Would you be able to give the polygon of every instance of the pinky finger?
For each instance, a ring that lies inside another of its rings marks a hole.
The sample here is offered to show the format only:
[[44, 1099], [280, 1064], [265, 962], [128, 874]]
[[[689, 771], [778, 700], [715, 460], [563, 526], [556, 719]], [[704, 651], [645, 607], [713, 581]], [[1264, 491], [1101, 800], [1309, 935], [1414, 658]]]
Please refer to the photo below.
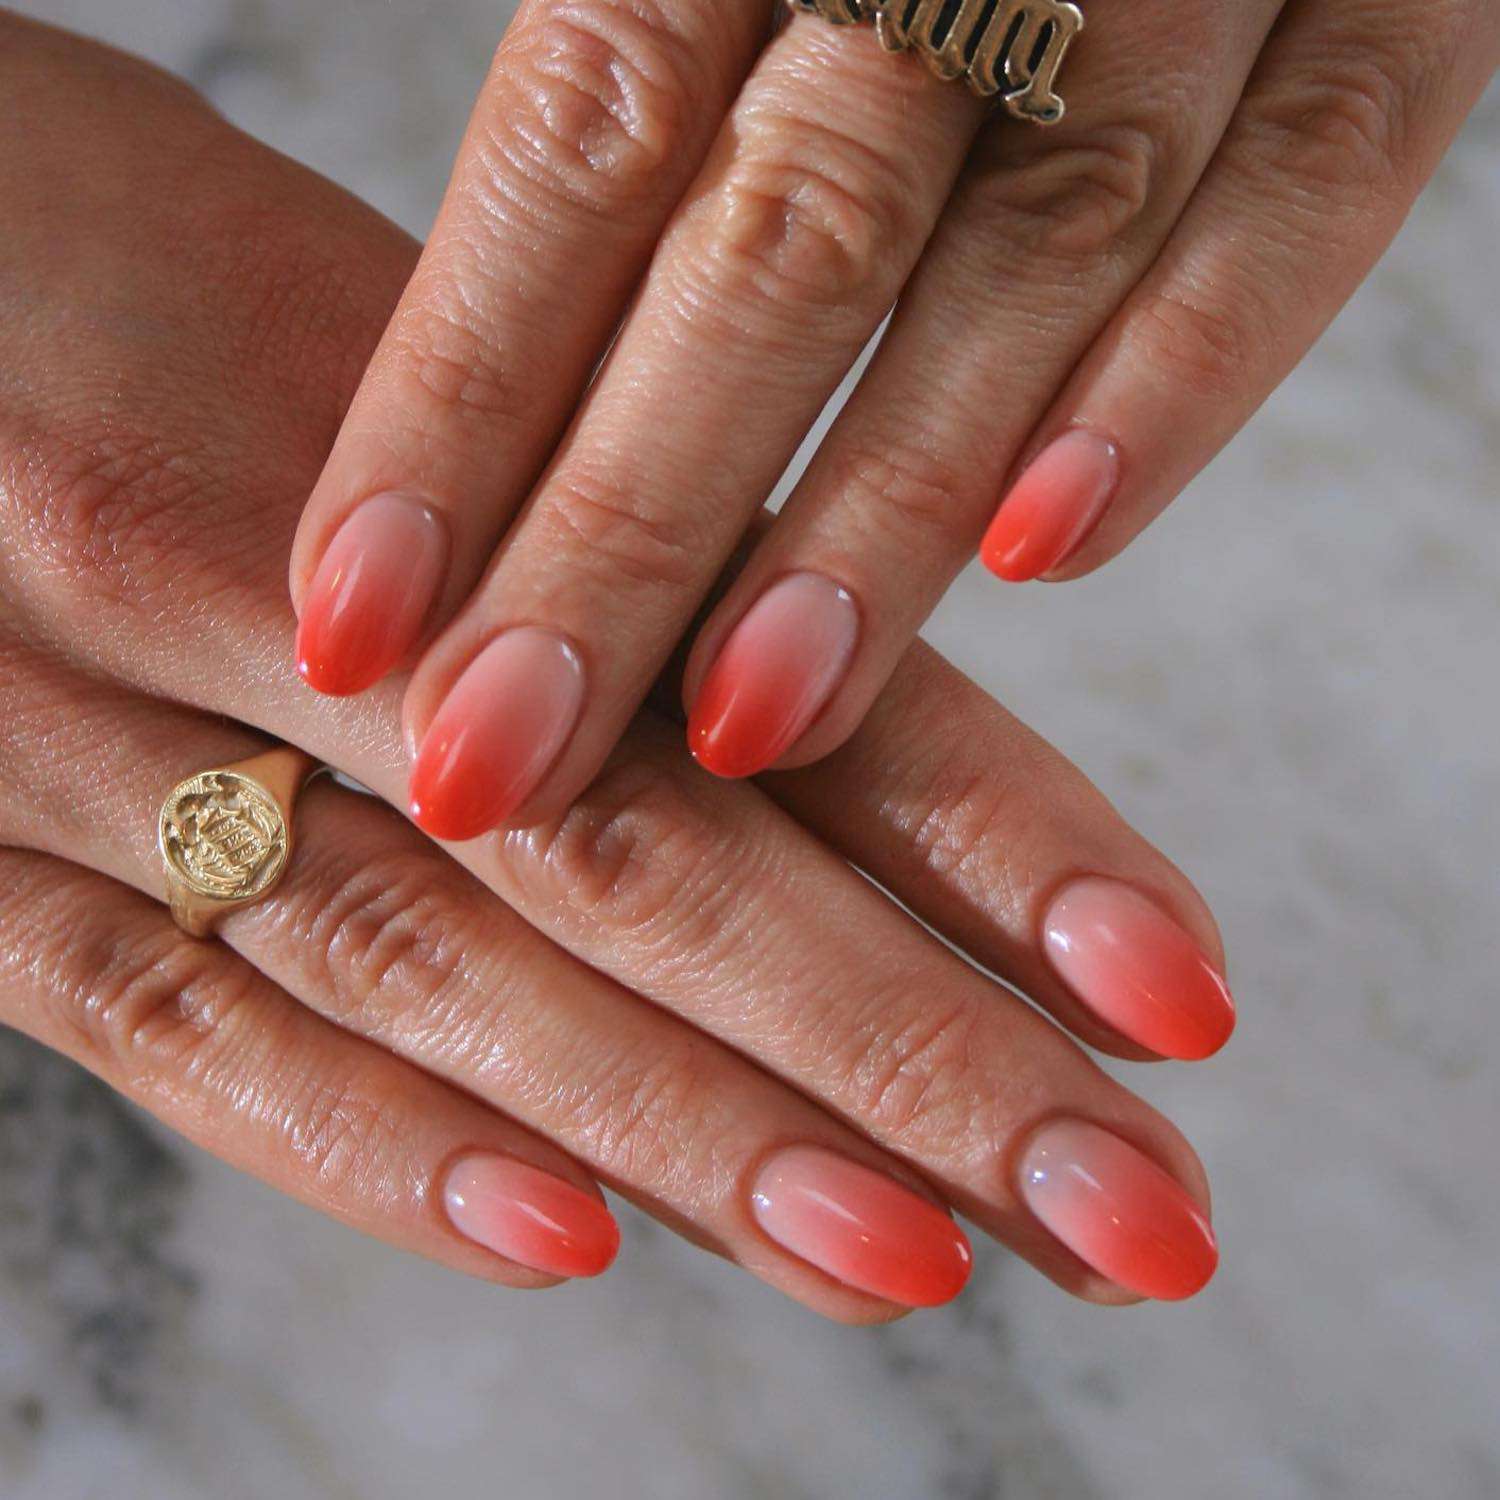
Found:
[[[47, 855], [0, 847], [0, 1019], [72, 1058], [196, 1144], [341, 1222], [454, 1269], [509, 1286], [536, 1289], [604, 1269], [618, 1244], [618, 1232], [594, 1182], [570, 1159], [458, 1091], [307, 1009], [222, 944], [185, 938], [162, 906], [102, 875]], [[538, 1220], [582, 1222], [571, 1259], [535, 1233]], [[484, 1229], [484, 1246], [458, 1226]], [[507, 1241], [508, 1256], [485, 1247]], [[496, 1212], [502, 1195], [511, 1212]]]
[[1500, 9], [1489, 0], [1445, 0], [1407, 9], [1379, 0], [1293, 0], [1273, 33], [1218, 154], [1159, 259], [1102, 333], [1037, 430], [1017, 479], [989, 529], [980, 554], [989, 570], [1010, 581], [1082, 577], [1121, 552], [1223, 447], [1302, 358], [1385, 251], [1500, 59]]

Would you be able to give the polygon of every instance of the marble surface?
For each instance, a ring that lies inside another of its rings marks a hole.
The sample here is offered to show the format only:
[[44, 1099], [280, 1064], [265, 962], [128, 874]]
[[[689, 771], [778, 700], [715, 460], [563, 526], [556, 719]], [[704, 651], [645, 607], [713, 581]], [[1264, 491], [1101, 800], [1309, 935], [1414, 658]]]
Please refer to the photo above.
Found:
[[[1244, 1024], [1229, 1054], [1201, 1068], [1153, 1070], [1139, 1086], [1185, 1125], [1213, 1172], [1226, 1264], [1209, 1293], [1190, 1306], [1108, 1313], [1078, 1305], [992, 1250], [960, 1304], [875, 1333], [831, 1328], [627, 1212], [625, 1255], [608, 1282], [536, 1297], [500, 1294], [368, 1243], [186, 1148], [66, 1065], [0, 1035], [0, 1495], [6, 1500], [406, 1500], [414, 1494], [713, 1500], [1269, 1500], [1484, 1500], [1500, 1493], [1499, 1135], [1500, 716], [1495, 661], [1500, 609], [1500, 318], [1491, 277], [1500, 228], [1500, 93], [1491, 92], [1389, 258], [1313, 356], [1145, 545], [1095, 579], [1063, 590], [1002, 591], [971, 571], [931, 625], [930, 637], [1088, 768], [1134, 820], [1199, 879], [1225, 927]], [[33, 0], [20, 8], [110, 38], [184, 71], [245, 126], [352, 186], [418, 232], [426, 224], [507, 0], [448, 0], [440, 7], [342, 0]]]

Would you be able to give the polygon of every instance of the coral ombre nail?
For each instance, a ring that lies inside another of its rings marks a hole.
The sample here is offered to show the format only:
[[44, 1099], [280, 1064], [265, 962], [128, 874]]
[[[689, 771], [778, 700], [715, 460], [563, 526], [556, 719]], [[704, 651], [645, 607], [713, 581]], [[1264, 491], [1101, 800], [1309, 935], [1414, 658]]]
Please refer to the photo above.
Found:
[[762, 1229], [776, 1243], [844, 1284], [906, 1307], [936, 1306], [952, 1300], [965, 1286], [973, 1263], [970, 1245], [962, 1229], [942, 1209], [884, 1175], [825, 1148], [796, 1145], [776, 1153], [761, 1169], [752, 1188], [752, 1208]]
[[563, 638], [535, 626], [506, 630], [481, 651], [458, 680], [439, 709], [419, 747], [410, 782], [410, 814], [418, 825], [438, 839], [457, 841], [473, 838], [498, 825], [536, 790], [574, 730], [584, 699], [584, 672], [577, 653]]
[[450, 543], [443, 520], [429, 507], [411, 496], [387, 493], [361, 504], [337, 531], [324, 554], [305, 598], [296, 639], [297, 672], [316, 691], [331, 695], [351, 695], [372, 686], [402, 661], [415, 645], [444, 583]]
[[597, 1276], [615, 1259], [620, 1239], [617, 1223], [605, 1205], [593, 1196], [555, 1176], [506, 1156], [475, 1154], [453, 1164], [442, 1191], [445, 1210], [454, 1227], [468, 1239], [508, 1259], [547, 1274], [568, 1278]]
[[1078, 1120], [1059, 1120], [1042, 1127], [1031, 1139], [1020, 1164], [1020, 1194], [1034, 1215], [1075, 1255], [1113, 1283], [1139, 1295], [1160, 1300], [1181, 1300], [1196, 1294], [1214, 1274], [1218, 1259], [1217, 1243], [1207, 1219], [1181, 1185], [1161, 1167], [1119, 1137], [1098, 1126]]
[[859, 635], [859, 614], [851, 594], [832, 581], [814, 573], [796, 573], [783, 578], [766, 591], [741, 619], [722, 648], [693, 705], [687, 732], [692, 753], [705, 768], [720, 777], [746, 777], [764, 770], [792, 748], [826, 706], [848, 671]]
[[1235, 1026], [1235, 1008], [1226, 982], [1188, 933], [1149, 898], [1123, 882], [1101, 877], [1087, 877], [1068, 884], [1051, 903], [1043, 922], [1043, 947], [1050, 964], [1071, 992], [1099, 1017], [1123, 1035], [1165, 1057], [1187, 1060], [1207, 1058], [1224, 1046]]
[[1087, 537], [1113, 498], [1119, 483], [1119, 454], [1115, 444], [1088, 429], [1075, 429], [1054, 440], [1027, 468], [1000, 507], [982, 543], [980, 554], [983, 565], [1002, 579], [1016, 583], [1037, 578], [1061, 565]]

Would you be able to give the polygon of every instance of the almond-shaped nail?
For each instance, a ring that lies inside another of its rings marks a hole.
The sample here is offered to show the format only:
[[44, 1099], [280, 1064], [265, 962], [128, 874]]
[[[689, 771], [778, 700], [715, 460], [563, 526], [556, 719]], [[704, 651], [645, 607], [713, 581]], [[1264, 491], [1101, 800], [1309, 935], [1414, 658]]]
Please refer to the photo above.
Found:
[[947, 1303], [962, 1291], [972, 1268], [972, 1251], [963, 1230], [940, 1208], [881, 1173], [824, 1148], [797, 1145], [778, 1152], [760, 1169], [752, 1188], [752, 1208], [761, 1228], [776, 1243], [844, 1284], [902, 1306], [925, 1307]]
[[1158, 1164], [1114, 1134], [1092, 1123], [1059, 1119], [1041, 1128], [1028, 1144], [1020, 1164], [1019, 1192], [1034, 1216], [1074, 1254], [1111, 1282], [1138, 1295], [1159, 1300], [1181, 1300], [1196, 1294], [1211, 1279], [1218, 1262], [1217, 1244], [1208, 1220], [1182, 1186]]
[[560, 1178], [512, 1158], [477, 1153], [457, 1161], [449, 1172], [442, 1192], [449, 1221], [466, 1238], [514, 1262], [551, 1275], [572, 1278], [597, 1276], [615, 1259], [620, 1240], [618, 1225], [606, 1206], [596, 1198]]
[[721, 649], [693, 705], [688, 728], [689, 745], [700, 764], [716, 775], [735, 778], [753, 775], [772, 765], [799, 740], [835, 694], [848, 670], [859, 637], [859, 613], [851, 595], [832, 580], [814, 573], [795, 573], [773, 584], [741, 619]]
[[1069, 883], [1050, 904], [1043, 922], [1044, 950], [1051, 966], [1074, 996], [1115, 1030], [1163, 1057], [1197, 1061], [1216, 1053], [1228, 1040], [1235, 1026], [1235, 1007], [1226, 981], [1187, 932], [1148, 897], [1123, 882], [1101, 877], [1086, 877]]
[[575, 650], [562, 638], [538, 627], [521, 627], [504, 632], [483, 649], [453, 686], [420, 743], [410, 782], [410, 813], [416, 823], [436, 838], [458, 842], [473, 838], [500, 824], [536, 790], [573, 732], [583, 705], [585, 686], [582, 664]]
[[416, 644], [444, 584], [449, 555], [447, 528], [438, 513], [414, 497], [393, 493], [371, 498], [358, 507], [336, 532], [317, 569], [305, 599], [296, 639], [296, 663], [299, 674], [317, 692], [340, 696], [358, 693], [375, 684], [406, 657]]
[[1002, 579], [1016, 583], [1041, 577], [1063, 563], [1090, 533], [1114, 497], [1119, 482], [1120, 462], [1116, 445], [1089, 429], [1073, 429], [1055, 440], [1030, 464], [1002, 503], [982, 543], [980, 557], [986, 567]]

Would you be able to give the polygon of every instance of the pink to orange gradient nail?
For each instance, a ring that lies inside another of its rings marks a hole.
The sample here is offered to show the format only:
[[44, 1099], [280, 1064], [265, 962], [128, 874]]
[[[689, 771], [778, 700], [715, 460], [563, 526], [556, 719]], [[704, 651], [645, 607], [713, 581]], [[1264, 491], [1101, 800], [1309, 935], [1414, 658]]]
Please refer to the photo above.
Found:
[[800, 573], [785, 577], [768, 589], [742, 618], [721, 649], [693, 705], [687, 730], [694, 758], [714, 775], [730, 778], [748, 777], [768, 768], [793, 747], [827, 705], [847, 673], [859, 635], [859, 613], [849, 592], [820, 574]]
[[1207, 959], [1191, 936], [1148, 897], [1121, 881], [1088, 876], [1068, 884], [1051, 903], [1043, 922], [1043, 945], [1048, 961], [1070, 991], [1089, 1009], [1118, 1032], [1163, 1057], [1185, 1060], [1206, 1059], [1226, 1044], [1236, 1024], [1235, 1007], [1226, 980]]
[[299, 623], [295, 650], [297, 670], [306, 683], [321, 694], [344, 696], [365, 691], [398, 665], [413, 650], [443, 586], [449, 554], [448, 533], [439, 515], [413, 497], [389, 493], [362, 503], [334, 535], [309, 587]]
[[1030, 464], [1002, 503], [982, 543], [980, 557], [987, 569], [1006, 581], [1021, 582], [1039, 578], [1061, 565], [1089, 535], [1112, 500], [1119, 484], [1120, 462], [1116, 445], [1088, 429], [1074, 429], [1055, 440]]
[[482, 650], [448, 693], [420, 744], [410, 781], [410, 816], [422, 829], [437, 838], [452, 841], [470, 840], [499, 825], [535, 792], [573, 732], [583, 705], [585, 686], [582, 664], [574, 649], [559, 636], [534, 626], [505, 631]]
[[818, 1146], [795, 1146], [778, 1152], [763, 1166], [752, 1188], [752, 1206], [757, 1220], [771, 1240], [846, 1285], [905, 1307], [929, 1307], [949, 1302], [962, 1291], [972, 1268], [972, 1251], [963, 1230], [942, 1209], [879, 1172]]
[[1159, 1165], [1110, 1131], [1080, 1120], [1060, 1120], [1042, 1127], [1031, 1140], [1020, 1163], [1019, 1193], [1037, 1219], [1081, 1260], [1116, 1285], [1143, 1297], [1171, 1301], [1186, 1299], [1204, 1288], [1218, 1265], [1218, 1247], [1210, 1223], [1183, 1187]]
[[456, 1162], [445, 1181], [443, 1202], [450, 1221], [464, 1237], [512, 1261], [550, 1275], [571, 1278], [596, 1277], [608, 1268], [618, 1252], [620, 1237], [616, 1222], [604, 1203], [566, 1181], [515, 1159], [478, 1153]]

